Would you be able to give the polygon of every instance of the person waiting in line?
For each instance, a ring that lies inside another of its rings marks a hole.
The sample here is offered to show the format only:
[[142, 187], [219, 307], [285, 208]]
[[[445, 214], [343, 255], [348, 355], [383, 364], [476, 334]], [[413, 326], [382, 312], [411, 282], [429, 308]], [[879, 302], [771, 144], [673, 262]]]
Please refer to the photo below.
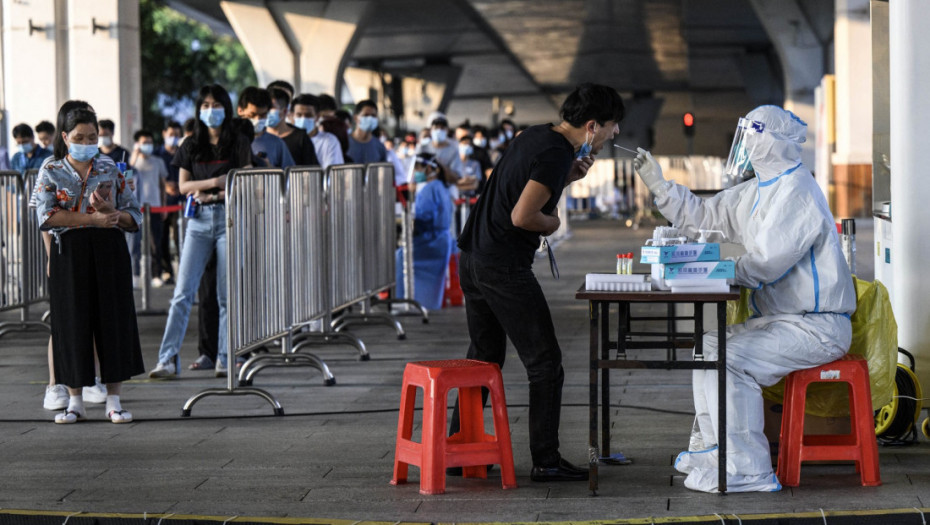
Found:
[[[162, 132], [162, 144], [156, 149], [155, 154], [161, 158], [166, 167], [168, 174], [165, 180], [165, 205], [170, 207], [180, 204], [180, 194], [178, 186], [179, 168], [172, 163], [173, 159], [178, 150], [183, 132], [180, 123], [174, 120], [167, 122]], [[160, 276], [164, 284], [174, 284], [174, 272], [172, 252], [172, 245], [177, 253], [180, 242], [177, 222], [180, 215], [178, 211], [173, 211], [162, 215], [163, 226], [161, 238], [156, 240], [160, 246], [162, 274]]]
[[[416, 157], [413, 176], [416, 187], [414, 208], [413, 251], [414, 299], [427, 309], [441, 309], [443, 302], [446, 272], [453, 250], [454, 241], [451, 231], [453, 208], [452, 198], [448, 190], [449, 183], [440, 164], [436, 162], [433, 154], [423, 153]], [[403, 268], [403, 253], [399, 248], [396, 253], [397, 263], [397, 292], [400, 297], [404, 295], [402, 268]]]
[[338, 109], [338, 105], [334, 97], [328, 94], [323, 93], [318, 96], [319, 104], [318, 115], [321, 119], [327, 117], [333, 117]]
[[194, 133], [197, 127], [198, 119], [193, 117], [185, 120], [182, 126], [183, 134], [179, 142], [178, 146], [180, 147], [186, 139], [190, 138]]
[[24, 174], [27, 170], [39, 168], [44, 160], [49, 157], [52, 153], [48, 150], [36, 144], [34, 134], [32, 129], [28, 124], [22, 123], [13, 128], [12, 133], [17, 150], [14, 154], [11, 160], [11, 168]]
[[[219, 309], [216, 285], [217, 281], [217, 255], [215, 249], [204, 269], [198, 289], [198, 356], [187, 368], [192, 371], [215, 370], [218, 352], [219, 338]], [[255, 135], [250, 119], [236, 118], [230, 121], [236, 133], [250, 144]], [[254, 153], [250, 153], [251, 162], [254, 167], [269, 167], [266, 160], [258, 158]]]
[[395, 139], [390, 137], [380, 128], [374, 133], [381, 137], [386, 150], [387, 162], [393, 166], [394, 172], [394, 187], [399, 188], [409, 183], [409, 177], [404, 162], [397, 153], [397, 149], [395, 143]]
[[435, 112], [430, 115], [429, 141], [422, 144], [419, 149], [419, 153], [430, 153], [434, 155], [438, 163], [441, 164], [452, 182], [460, 179], [462, 167], [459, 159], [458, 142], [449, 139], [449, 127], [447, 118], [442, 112]]
[[206, 265], [215, 250], [217, 257], [217, 270], [216, 287], [219, 307], [218, 350], [215, 372], [216, 377], [225, 377], [227, 373], [227, 316], [225, 190], [227, 173], [233, 169], [251, 167], [251, 149], [247, 139], [239, 135], [231, 122], [232, 104], [228, 94], [222, 86], [214, 84], [200, 88], [196, 103], [199, 118], [193, 135], [181, 145], [173, 163], [180, 168], [179, 184], [181, 193], [192, 197], [200, 203], [196, 216], [188, 220], [176, 284], [156, 367], [149, 372], [149, 377], [158, 378], [172, 377], [178, 374], [178, 357], [186, 330], [195, 292]]
[[267, 90], [252, 86], [248, 86], [240, 93], [237, 110], [239, 117], [250, 120], [254, 129], [255, 133], [252, 143], [252, 151], [258, 157], [266, 160], [270, 167], [285, 168], [294, 165], [294, 160], [284, 141], [275, 135], [266, 132], [267, 118], [272, 105], [271, 97]]
[[128, 163], [130, 155], [127, 150], [115, 142], [115, 125], [113, 121], [108, 119], [104, 119], [99, 121], [100, 134], [98, 140], [98, 145], [100, 152], [108, 156], [115, 162], [121, 162]]
[[[136, 199], [140, 206], [161, 207], [165, 206], [165, 182], [168, 175], [167, 167], [161, 157], [154, 153], [154, 135], [148, 130], [139, 130], [134, 133], [134, 149], [129, 161], [134, 170]], [[162, 213], [150, 213], [149, 218], [150, 242], [149, 250], [151, 255], [150, 266], [151, 286], [161, 287], [162, 262], [161, 245], [160, 241], [162, 232], [163, 218]], [[130, 244], [134, 284], [145, 285], [138, 282], [141, 275], [140, 263], [142, 252], [142, 231], [141, 230], [128, 235]]]
[[[52, 339], [50, 335], [47, 350], [47, 360], [49, 375], [49, 380], [43, 401], [43, 408], [50, 411], [57, 411], [67, 409], [69, 402], [69, 390], [64, 384], [57, 382], [55, 375], [53, 345]], [[106, 388], [99, 380], [99, 362], [96, 358], [96, 347], [94, 351], [96, 372], [95, 385], [82, 388], [82, 398], [85, 403], [100, 404], [105, 402], [107, 393]], [[46, 275], [49, 271], [48, 262], [50, 258], [51, 241], [52, 237], [48, 230], [41, 233], [47, 261]], [[33, 192], [30, 198], [29, 207], [35, 209], [37, 205], [37, 193]], [[92, 111], [90, 105], [81, 106], [73, 103], [69, 108], [74, 109], [78, 107], [84, 107]], [[51, 131], [50, 137], [54, 137], [54, 125]], [[50, 149], [43, 161], [51, 155]]]
[[55, 379], [69, 388], [69, 403], [65, 411], [55, 416], [55, 423], [74, 423], [87, 418], [80, 389], [95, 385], [95, 353], [99, 360], [100, 376], [107, 389], [106, 414], [112, 423], [132, 422], [132, 414], [121, 407], [120, 396], [122, 382], [144, 371], [131, 284], [130, 258], [122, 231], [136, 231], [142, 220], [138, 205], [122, 174], [109, 157], [98, 154], [98, 124], [96, 115], [84, 101], [68, 101], [60, 107], [53, 155], [39, 170], [33, 199], [40, 228], [53, 234], [54, 242], [49, 251], [49, 300], [52, 319], [52, 339]]
[[[319, 128], [323, 131], [331, 134], [337, 138], [344, 163], [350, 163], [352, 159], [348, 156], [349, 142], [349, 129], [346, 118], [341, 117], [336, 114], [328, 116], [323, 116], [319, 123]], [[342, 113], [351, 121], [351, 117], [347, 112], [340, 110], [336, 111]]]
[[[540, 482], [586, 480], [589, 471], [570, 464], [559, 454], [559, 428], [564, 375], [561, 352], [546, 299], [532, 269], [535, 252], [540, 244], [540, 235], [549, 235], [560, 227], [557, 205], [565, 186], [585, 176], [602, 146], [619, 132], [618, 126], [625, 114], [621, 96], [611, 87], [582, 83], [568, 95], [560, 109], [561, 123], [532, 126], [511, 144], [508, 153], [494, 169], [483, 194], [470, 214], [457, 244], [461, 250], [460, 280], [465, 299], [467, 323], [471, 342], [466, 357], [504, 366], [508, 337], [526, 368], [529, 381], [529, 435], [532, 460], [531, 480]], [[460, 431], [457, 402], [449, 430], [453, 434]]]
[[43, 120], [38, 123], [35, 128], [36, 138], [43, 148], [49, 151], [52, 151], [52, 144], [55, 134], [55, 127], [51, 122]]
[[342, 148], [338, 138], [333, 134], [323, 130], [317, 125], [319, 112], [319, 98], [309, 94], [301, 94], [294, 98], [291, 105], [293, 122], [294, 126], [304, 130], [310, 138], [313, 144], [319, 164], [324, 170], [330, 166], [344, 163]]
[[[272, 89], [280, 89], [286, 92], [289, 101], [291, 99], [295, 96], [295, 90], [294, 86], [290, 83], [284, 80], [276, 80], [269, 83], [266, 88], [270, 93]], [[282, 114], [282, 118], [286, 117]]]
[[483, 176], [480, 163], [472, 157], [475, 149], [472, 143], [473, 139], [470, 135], [463, 135], [458, 142], [459, 165], [461, 166], [461, 177], [457, 184], [463, 195], [470, 196], [474, 196], [483, 184]]
[[[802, 143], [806, 141], [807, 125], [793, 113], [776, 106], [760, 106], [739, 119], [725, 172], [739, 180], [752, 168], [753, 178], [705, 200], [681, 185], [665, 180], [660, 165], [642, 148], [633, 165], [654, 196], [659, 211], [686, 236], [696, 238], [700, 229], [719, 230], [727, 241], [744, 245], [746, 253], [735, 258], [735, 283], [752, 291], [749, 301], [754, 315], [744, 323], [726, 327], [726, 437], [718, 435], [717, 371], [709, 370], [692, 371], [696, 421], [689, 450], [678, 455], [674, 468], [687, 475], [683, 485], [693, 491], [718, 492], [717, 444], [726, 438], [726, 462], [727, 490], [734, 492], [773, 492], [782, 488], [772, 468], [769, 444], [763, 432], [763, 400], [761, 388], [771, 386], [792, 371], [811, 368], [839, 359], [848, 351], [852, 335], [850, 316], [856, 311], [857, 294], [838, 240], [834, 219], [821, 189], [801, 160]], [[716, 360], [719, 341], [715, 330], [703, 335], [703, 352], [706, 360]]]
[[488, 146], [488, 130], [483, 126], [477, 125], [472, 128], [472, 134], [473, 138], [472, 143], [474, 147], [472, 157], [480, 163], [484, 180], [488, 177], [493, 169], [494, 163], [491, 158]]
[[282, 139], [290, 152], [296, 166], [319, 166], [319, 161], [313, 144], [307, 133], [287, 122], [291, 97], [288, 92], [281, 88], [271, 87], [269, 91], [272, 103], [272, 109], [268, 111], [266, 131]]
[[461, 138], [467, 135], [471, 135], [471, 125], [470, 120], [467, 119], [458, 125], [457, 125], [454, 131], [454, 137], [456, 142], [459, 142]]

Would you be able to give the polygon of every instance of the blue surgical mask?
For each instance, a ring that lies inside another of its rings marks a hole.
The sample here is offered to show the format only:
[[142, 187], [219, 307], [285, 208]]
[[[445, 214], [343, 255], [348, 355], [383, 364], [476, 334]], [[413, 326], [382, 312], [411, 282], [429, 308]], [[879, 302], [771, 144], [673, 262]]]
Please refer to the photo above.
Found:
[[[586, 132], [586, 137], [585, 141], [580, 148], [578, 154], [577, 152], [576, 158], [581, 158], [585, 157], [589, 155], [592, 149], [593, 145], [593, 136], [590, 136], [590, 132]], [[595, 134], [597, 131], [597, 127], [595, 124]]]
[[447, 130], [443, 129], [432, 129], [430, 132], [431, 137], [433, 142], [439, 143], [444, 142], [447, 138], [448, 134]]
[[507, 140], [511, 140], [514, 136], [514, 132], [512, 129], [509, 129], [505, 130], [505, 135]]
[[253, 126], [255, 134], [261, 134], [265, 130], [267, 119], [258, 118], [250, 119]]
[[423, 183], [427, 181], [427, 175], [425, 171], [420, 170], [416, 170], [415, 172], [414, 170], [414, 182], [419, 183]]
[[171, 136], [172, 137], [167, 137], [165, 140], [165, 146], [171, 148], [175, 147], [179, 144], [180, 140], [179, 137]]
[[19, 151], [23, 153], [24, 154], [29, 154], [34, 150], [34, 146], [36, 146], [32, 143], [23, 143], [18, 146]]
[[141, 144], [139, 147], [139, 151], [144, 155], [148, 156], [152, 155], [154, 149], [154, 145], [150, 143], [145, 143], [147, 144]]
[[379, 122], [378, 117], [369, 115], [359, 117], [359, 129], [365, 132], [371, 132], [378, 128]]
[[97, 144], [93, 144], [85, 145], [83, 144], [69, 143], [69, 155], [78, 162], [86, 162], [98, 155], [99, 149]]
[[207, 126], [211, 128], [217, 128], [221, 126], [225, 118], [225, 112], [224, 108], [211, 108], [201, 109], [199, 115], [200, 120]]
[[478, 147], [480, 148], [484, 148], [485, 147], [487, 143], [487, 139], [483, 137], [481, 138], [474, 138], [473, 140], [473, 144]]
[[276, 109], [271, 109], [267, 116], [267, 126], [271, 128], [275, 127], [279, 124], [281, 120], [279, 111]]
[[295, 127], [302, 129], [309, 133], [314, 129], [315, 125], [315, 119], [306, 117], [296, 117], [294, 120]]
[[470, 156], [473, 152], [473, 148], [471, 145], [461, 144], [459, 146], [459, 152], [461, 156], [465, 156], [466, 157]]

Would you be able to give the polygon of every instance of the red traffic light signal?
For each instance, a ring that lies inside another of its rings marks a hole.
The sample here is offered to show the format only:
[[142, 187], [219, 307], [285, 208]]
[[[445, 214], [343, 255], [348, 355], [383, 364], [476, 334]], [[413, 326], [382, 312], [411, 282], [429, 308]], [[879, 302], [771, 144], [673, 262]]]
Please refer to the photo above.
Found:
[[692, 127], [694, 124], [694, 115], [690, 112], [686, 112], [683, 116], [683, 123], [685, 127]]
[[685, 112], [682, 118], [684, 134], [689, 137], [693, 136], [694, 132], [694, 127], [695, 119], [693, 113], [689, 112]]

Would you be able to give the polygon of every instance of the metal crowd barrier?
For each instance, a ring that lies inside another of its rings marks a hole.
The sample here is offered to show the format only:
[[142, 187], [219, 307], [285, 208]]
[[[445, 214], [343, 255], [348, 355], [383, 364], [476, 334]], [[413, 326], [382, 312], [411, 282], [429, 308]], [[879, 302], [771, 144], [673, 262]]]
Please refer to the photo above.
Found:
[[[387, 241], [394, 240], [394, 232], [387, 227], [393, 224], [394, 194], [394, 168], [389, 164], [373, 164], [368, 167], [356, 164], [329, 167], [330, 238], [332, 245], [330, 264], [333, 269], [344, 268], [345, 272], [333, 271], [333, 311], [361, 304], [361, 314], [345, 313], [331, 323], [337, 333], [349, 325], [361, 322], [385, 322], [394, 326], [399, 340], [407, 337], [403, 326], [389, 314], [376, 314], [371, 312], [371, 298], [379, 292], [394, 286], [394, 249]], [[389, 264], [392, 276], [386, 277], [371, 267]]]
[[[341, 176], [338, 169], [331, 172], [333, 197], [332, 203], [333, 217], [345, 219], [333, 233], [333, 239], [352, 234], [361, 226], [361, 242], [360, 259], [349, 263], [358, 262], [356, 269], [360, 270], [361, 284], [361, 296], [356, 300], [361, 306], [361, 314], [345, 313], [336, 322], [334, 327], [337, 332], [352, 324], [376, 322], [389, 324], [395, 328], [399, 340], [406, 336], [403, 326], [390, 313], [378, 314], [372, 312], [372, 299], [380, 292], [389, 290], [395, 286], [395, 249], [394, 208], [396, 200], [393, 165], [389, 163], [374, 163], [365, 166], [359, 206], [340, 202], [337, 193], [342, 190], [349, 192], [356, 191], [355, 167], [347, 166], [352, 177], [346, 177], [347, 185], [343, 187], [338, 180]], [[350, 248], [358, 248], [353, 243]]]
[[226, 191], [227, 298], [227, 361], [229, 369], [226, 388], [214, 388], [206, 389], [189, 398], [182, 408], [182, 417], [190, 416], [192, 406], [199, 400], [212, 395], [258, 395], [273, 405], [275, 415], [283, 415], [283, 409], [276, 399], [266, 391], [252, 387], [237, 387], [235, 379], [236, 357], [273, 341], [288, 338], [290, 331], [290, 278], [289, 271], [291, 260], [289, 256], [286, 187], [284, 172], [279, 169], [247, 169], [230, 171], [227, 176]]
[[48, 300], [47, 257], [34, 209], [29, 208], [29, 200], [35, 184], [37, 170], [30, 170], [24, 175], [16, 171], [0, 171], [0, 183], [3, 187], [3, 197], [0, 203], [0, 220], [2, 224], [0, 242], [0, 311], [20, 310], [20, 320], [0, 322], [0, 337], [8, 333], [38, 329], [50, 332], [50, 325], [43, 321], [30, 319], [29, 310], [31, 305]]

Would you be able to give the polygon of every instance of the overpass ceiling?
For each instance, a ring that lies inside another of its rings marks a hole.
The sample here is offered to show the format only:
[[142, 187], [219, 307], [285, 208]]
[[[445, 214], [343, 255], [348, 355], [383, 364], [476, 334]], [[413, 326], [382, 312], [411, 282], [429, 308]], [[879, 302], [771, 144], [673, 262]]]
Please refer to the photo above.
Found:
[[[415, 75], [430, 64], [451, 65], [462, 69], [452, 99], [475, 99], [499, 95], [506, 97], [540, 96], [549, 98], [555, 105], [575, 84], [586, 81], [608, 84], [625, 93], [680, 93], [726, 104], [728, 93], [751, 103], [781, 101], [781, 74], [773, 47], [748, 1], [742, 0], [373, 0], [349, 58], [349, 65]], [[219, 18], [222, 12], [216, 0], [170, 0], [170, 4]]]

